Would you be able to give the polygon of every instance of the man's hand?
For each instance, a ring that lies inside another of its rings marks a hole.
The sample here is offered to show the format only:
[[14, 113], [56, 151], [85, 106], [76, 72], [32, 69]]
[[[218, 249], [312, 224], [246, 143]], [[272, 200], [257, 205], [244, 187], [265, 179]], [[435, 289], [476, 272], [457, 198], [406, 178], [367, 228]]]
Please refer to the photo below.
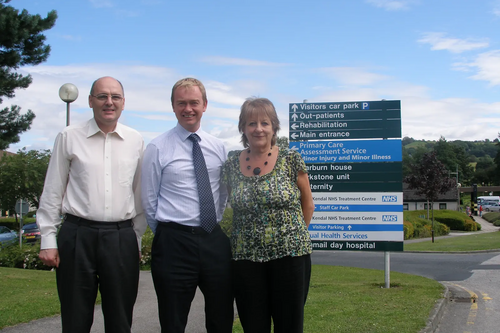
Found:
[[56, 269], [59, 265], [60, 260], [58, 252], [58, 249], [42, 249], [44, 250], [40, 250], [39, 257], [44, 264], [51, 267], [56, 267]]

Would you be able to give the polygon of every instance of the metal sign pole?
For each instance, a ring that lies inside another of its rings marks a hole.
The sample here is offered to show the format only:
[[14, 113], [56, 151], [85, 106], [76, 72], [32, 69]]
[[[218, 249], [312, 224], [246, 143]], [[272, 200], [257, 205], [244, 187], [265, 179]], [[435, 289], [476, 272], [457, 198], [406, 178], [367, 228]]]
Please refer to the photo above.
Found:
[[385, 276], [385, 288], [390, 288], [390, 253], [389, 251], [385, 251], [384, 254], [384, 258]]
[[23, 209], [23, 201], [24, 200], [20, 199], [20, 207], [19, 211], [20, 219], [19, 238], [19, 245], [21, 249], [22, 247], [22, 236], [23, 218], [23, 213], [22, 215]]

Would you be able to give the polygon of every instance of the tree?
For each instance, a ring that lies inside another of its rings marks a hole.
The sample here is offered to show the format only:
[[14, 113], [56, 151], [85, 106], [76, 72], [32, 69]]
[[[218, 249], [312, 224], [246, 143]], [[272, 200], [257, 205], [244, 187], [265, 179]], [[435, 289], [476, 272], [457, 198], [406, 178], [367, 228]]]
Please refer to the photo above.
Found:
[[474, 171], [470, 164], [471, 160], [464, 147], [458, 144], [454, 144], [446, 141], [445, 137], [441, 137], [439, 141], [435, 144], [434, 149], [436, 156], [444, 165], [450, 172], [454, 172], [458, 169], [459, 179], [462, 184], [470, 184], [473, 176]]
[[493, 185], [496, 178], [495, 174], [496, 168], [494, 161], [490, 156], [485, 156], [487, 157], [482, 157], [478, 159], [475, 170], [474, 177], [472, 178], [472, 182], [477, 184], [488, 185]]
[[[24, 9], [20, 14], [17, 9], [6, 5], [11, 0], [0, 0], [0, 105], [4, 97], [11, 98], [15, 96], [14, 90], [19, 88], [26, 89], [32, 82], [32, 75], [22, 75], [14, 71], [21, 66], [30, 65], [37, 65], [45, 61], [50, 53], [50, 46], [44, 44], [46, 37], [41, 33], [53, 27], [57, 18], [56, 11], [50, 11], [45, 19], [38, 15], [31, 15]], [[29, 129], [35, 115], [30, 109], [26, 114], [20, 115], [21, 107], [13, 105], [0, 110], [0, 150], [6, 149], [9, 145], [20, 141], [19, 135]]]
[[288, 149], [289, 147], [289, 142], [287, 137], [283, 136], [277, 138], [276, 145], [281, 149]]
[[[494, 158], [494, 161], [496, 165], [494, 175], [495, 173], [495, 180], [498, 181], [500, 180], [500, 143], [497, 139], [497, 142], [495, 143], [497, 150], [497, 152]], [[500, 138], [500, 134], [499, 132], [499, 136]]]
[[434, 230], [433, 207], [434, 201], [438, 200], [438, 195], [445, 193], [456, 186], [456, 181], [449, 177], [449, 173], [444, 164], [439, 161], [436, 155], [436, 151], [431, 153], [425, 153], [419, 163], [411, 165], [411, 175], [405, 177], [404, 180], [408, 185], [410, 189], [414, 189], [418, 195], [423, 195], [428, 201], [427, 207], [429, 207], [429, 202], [431, 202], [432, 212], [432, 242], [434, 242]]
[[3, 210], [14, 210], [17, 199], [22, 199], [27, 201], [32, 205], [38, 208], [40, 197], [42, 193], [46, 174], [50, 157], [50, 150], [40, 150], [42, 151], [33, 150], [27, 151], [25, 147], [16, 154], [9, 156], [4, 155], [0, 161], [0, 208]]

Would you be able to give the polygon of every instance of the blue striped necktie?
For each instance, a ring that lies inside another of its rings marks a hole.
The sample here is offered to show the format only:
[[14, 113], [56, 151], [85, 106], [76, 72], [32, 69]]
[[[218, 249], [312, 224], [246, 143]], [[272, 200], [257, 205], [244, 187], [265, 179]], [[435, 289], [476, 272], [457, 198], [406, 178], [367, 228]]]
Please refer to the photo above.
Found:
[[207, 168], [204, 157], [198, 142], [200, 139], [197, 134], [192, 134], [188, 137], [193, 143], [193, 158], [194, 170], [196, 178], [200, 207], [200, 220], [202, 228], [209, 233], [214, 229], [217, 224], [214, 201]]

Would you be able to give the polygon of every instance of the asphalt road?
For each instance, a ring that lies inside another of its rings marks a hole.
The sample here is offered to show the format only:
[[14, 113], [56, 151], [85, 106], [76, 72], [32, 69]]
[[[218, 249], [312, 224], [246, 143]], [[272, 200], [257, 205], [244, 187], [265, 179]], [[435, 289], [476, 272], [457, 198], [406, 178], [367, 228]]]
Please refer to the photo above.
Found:
[[[441, 282], [449, 288], [448, 298], [436, 310], [437, 315], [431, 316], [431, 320], [439, 333], [449, 333], [500, 332], [500, 289], [498, 285], [500, 278], [500, 252], [486, 252], [461, 254], [390, 252], [390, 270], [405, 273], [427, 277]], [[139, 293], [134, 312], [133, 333], [160, 332], [158, 318], [156, 297], [150, 271], [141, 271]], [[384, 252], [315, 251], [312, 257], [313, 264], [331, 265], [377, 269], [384, 270]], [[54, 316], [3, 329], [0, 333], [52, 333], [61, 331], [60, 316]], [[198, 291], [193, 302], [187, 326], [186, 333], [204, 333], [204, 303], [202, 294]], [[94, 322], [91, 333], [104, 333], [103, 317], [99, 306], [96, 306]], [[484, 219], [475, 219], [484, 226], [481, 232], [499, 231]], [[468, 234], [467, 232], [444, 237], [453, 237]]]

